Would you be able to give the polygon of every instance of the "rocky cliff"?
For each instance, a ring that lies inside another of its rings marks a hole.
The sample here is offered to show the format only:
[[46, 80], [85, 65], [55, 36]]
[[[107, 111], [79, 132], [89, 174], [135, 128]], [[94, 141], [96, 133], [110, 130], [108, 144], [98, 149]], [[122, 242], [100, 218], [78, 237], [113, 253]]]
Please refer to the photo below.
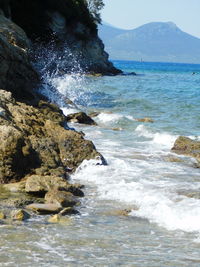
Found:
[[[112, 63], [108, 61], [108, 55], [104, 50], [104, 46], [102, 42], [98, 37], [97, 32], [97, 27], [85, 4], [85, 1], [81, 0], [58, 0], [60, 1], [52, 0], [42, 0], [44, 1], [36, 0], [10, 0], [10, 8], [12, 20], [24, 30], [30, 39], [34, 42], [42, 42], [47, 43], [51, 40], [54, 40], [55, 49], [58, 49], [64, 51], [67, 49], [76, 57], [80, 67], [83, 71], [106, 74], [116, 74], [121, 72], [115, 68]], [[70, 71], [71, 66], [66, 59], [65, 66], [65, 71]]]

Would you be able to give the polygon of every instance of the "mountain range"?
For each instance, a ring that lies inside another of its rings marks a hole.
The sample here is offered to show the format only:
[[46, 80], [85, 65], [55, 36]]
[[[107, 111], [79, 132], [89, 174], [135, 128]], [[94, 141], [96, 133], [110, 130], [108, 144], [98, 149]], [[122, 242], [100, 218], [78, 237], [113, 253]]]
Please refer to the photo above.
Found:
[[143, 25], [135, 29], [131, 30], [127, 30], [116, 28], [106, 23], [99, 25], [99, 35], [105, 45], [105, 49], [109, 54], [111, 59], [132, 60], [154, 61], [159, 62], [196, 63], [200, 63], [200, 39], [189, 34], [184, 32], [179, 28], [172, 22], [152, 22]]

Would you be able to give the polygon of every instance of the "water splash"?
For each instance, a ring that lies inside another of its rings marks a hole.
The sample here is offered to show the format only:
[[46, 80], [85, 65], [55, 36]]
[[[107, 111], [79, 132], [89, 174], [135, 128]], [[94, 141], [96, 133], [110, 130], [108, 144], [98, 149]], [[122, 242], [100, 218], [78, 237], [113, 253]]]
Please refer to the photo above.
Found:
[[81, 67], [81, 54], [74, 54], [71, 50], [66, 44], [59, 48], [53, 40], [51, 43], [46, 46], [42, 45], [37, 46], [36, 50], [34, 52], [34, 63], [35, 67], [40, 74], [42, 82], [40, 87], [39, 92], [47, 97], [51, 102], [55, 103], [61, 107], [75, 107], [73, 101], [80, 99], [83, 95], [83, 89], [86, 82], [85, 75], [85, 71]]

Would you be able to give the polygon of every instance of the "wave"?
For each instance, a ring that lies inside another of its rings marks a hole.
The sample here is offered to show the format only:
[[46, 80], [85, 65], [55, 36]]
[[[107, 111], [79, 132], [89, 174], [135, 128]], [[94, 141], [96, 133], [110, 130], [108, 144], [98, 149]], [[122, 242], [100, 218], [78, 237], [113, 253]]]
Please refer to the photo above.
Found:
[[[85, 161], [79, 168], [73, 176], [74, 180], [82, 181], [86, 184], [96, 186], [96, 194], [97, 199], [117, 201], [125, 206], [128, 205], [133, 208], [129, 216], [132, 216], [147, 219], [149, 222], [154, 223], [169, 230], [181, 230], [187, 232], [200, 232], [200, 227], [199, 223], [200, 219], [200, 199], [195, 199], [182, 196], [177, 193], [180, 184], [174, 181], [163, 179], [158, 180], [150, 179], [148, 177], [145, 173], [151, 170], [152, 166], [152, 163], [145, 162], [141, 163], [141, 166], [133, 164], [132, 160], [126, 160], [113, 158], [109, 158], [109, 166], [96, 166], [96, 161]], [[185, 183], [184, 185], [187, 189], [189, 184]], [[174, 167], [174, 171], [180, 172]]]

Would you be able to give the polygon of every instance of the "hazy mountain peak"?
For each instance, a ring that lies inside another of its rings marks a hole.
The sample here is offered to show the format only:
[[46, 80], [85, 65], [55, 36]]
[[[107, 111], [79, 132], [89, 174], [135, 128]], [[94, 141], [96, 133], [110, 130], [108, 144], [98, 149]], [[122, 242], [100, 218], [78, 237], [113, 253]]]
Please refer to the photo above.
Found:
[[167, 62], [200, 63], [200, 39], [184, 32], [173, 22], [151, 22], [131, 30], [124, 30], [110, 26], [104, 25], [99, 26], [99, 35], [105, 44], [105, 48], [110, 55], [111, 59], [139, 60], [142, 58], [145, 61], [160, 61]]

